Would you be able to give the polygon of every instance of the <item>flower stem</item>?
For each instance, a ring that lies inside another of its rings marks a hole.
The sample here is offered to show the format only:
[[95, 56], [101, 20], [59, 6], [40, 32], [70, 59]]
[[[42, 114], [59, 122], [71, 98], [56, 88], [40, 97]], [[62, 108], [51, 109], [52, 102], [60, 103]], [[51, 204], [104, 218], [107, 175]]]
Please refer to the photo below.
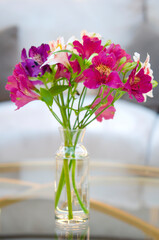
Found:
[[63, 126], [63, 124], [61, 120], [60, 119], [52, 109], [51, 107], [47, 105], [47, 106], [52, 114], [55, 118], [60, 124], [61, 125]]
[[[70, 161], [68, 166], [68, 160], [67, 158], [65, 159], [63, 161], [63, 167], [62, 169], [60, 178], [57, 191], [56, 190], [55, 203], [55, 209], [57, 208], [60, 197], [64, 184], [66, 183], [67, 198], [68, 204], [68, 209], [69, 215], [68, 213], [68, 218], [71, 219], [73, 218], [72, 210], [71, 193], [70, 185], [69, 172], [72, 166], [72, 184], [76, 195], [80, 205], [83, 210], [87, 215], [89, 212], [82, 201], [78, 192], [76, 185], [75, 179], [76, 161], [74, 153], [72, 156], [73, 157]], [[75, 147], [77, 143], [78, 139], [80, 135], [80, 130], [77, 134], [74, 144], [73, 148], [75, 152]], [[65, 138], [69, 139], [69, 141], [72, 147], [72, 139], [70, 135], [66, 132]], [[66, 142], [65, 141], [65, 146], [67, 146]], [[67, 154], [66, 153], [66, 158], [67, 156]]]
[[[65, 181], [64, 168], [62, 168], [61, 174], [58, 186], [56, 193], [55, 200], [55, 208], [56, 210], [59, 200], [63, 187], [65, 183]], [[69, 167], [69, 171], [70, 171], [72, 164], [72, 160], [70, 160]]]
[[74, 158], [72, 166], [72, 182], [74, 190], [80, 205], [84, 212], [87, 214], [89, 213], [88, 209], [84, 206], [84, 204], [81, 199], [78, 191], [76, 187], [75, 178], [75, 173], [76, 165], [76, 161]]
[[64, 159], [63, 162], [64, 170], [66, 185], [67, 196], [68, 208], [68, 218], [70, 221], [73, 217], [72, 208], [71, 193], [70, 181], [69, 176], [69, 172], [68, 159]]

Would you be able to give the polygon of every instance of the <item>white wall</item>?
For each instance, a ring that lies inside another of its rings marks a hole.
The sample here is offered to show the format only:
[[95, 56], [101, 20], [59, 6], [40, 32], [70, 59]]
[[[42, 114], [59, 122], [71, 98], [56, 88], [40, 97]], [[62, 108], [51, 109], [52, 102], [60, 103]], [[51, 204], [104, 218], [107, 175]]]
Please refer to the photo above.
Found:
[[[28, 48], [32, 45], [39, 45], [43, 42], [47, 42], [51, 40], [56, 39], [59, 35], [64, 36], [67, 40], [72, 34], [80, 38], [80, 30], [86, 29], [91, 32], [98, 32], [103, 36], [104, 40], [111, 39], [115, 42], [120, 44], [124, 47], [130, 43], [135, 31], [142, 22], [143, 21], [142, 14], [142, 0], [44, 0], [4, 0], [0, 0], [0, 29], [13, 25], [19, 26], [19, 51], [24, 47]], [[148, 2], [148, 15], [149, 15], [151, 24], [156, 27], [156, 31], [158, 30], [157, 25], [159, 18], [158, 12], [159, 8], [159, 1], [155, 0], [149, 1]], [[154, 17], [154, 12], [156, 13]]]

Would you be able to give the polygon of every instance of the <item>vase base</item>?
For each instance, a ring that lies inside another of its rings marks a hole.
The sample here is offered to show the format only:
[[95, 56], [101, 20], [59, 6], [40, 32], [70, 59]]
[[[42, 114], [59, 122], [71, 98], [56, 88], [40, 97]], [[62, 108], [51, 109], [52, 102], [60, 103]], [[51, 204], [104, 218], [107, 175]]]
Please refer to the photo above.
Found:
[[84, 229], [87, 224], [88, 226], [89, 219], [87, 215], [85, 214], [80, 214], [74, 213], [73, 218], [73, 219], [68, 220], [68, 216], [66, 213], [65, 215], [61, 214], [55, 214], [55, 219], [56, 225], [67, 228], [67, 227], [69, 228], [70, 227], [75, 229], [76, 228], [80, 228], [84, 227]]
[[79, 231], [87, 229], [89, 224], [89, 220], [88, 219], [86, 220], [80, 220], [82, 221], [74, 220], [67, 220], [55, 219], [56, 228], [64, 230], [68, 230]]

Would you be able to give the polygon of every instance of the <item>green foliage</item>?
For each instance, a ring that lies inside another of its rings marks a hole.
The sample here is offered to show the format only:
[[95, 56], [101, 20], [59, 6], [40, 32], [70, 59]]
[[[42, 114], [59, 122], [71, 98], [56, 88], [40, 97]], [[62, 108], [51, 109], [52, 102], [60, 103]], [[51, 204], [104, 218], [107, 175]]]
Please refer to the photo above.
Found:
[[44, 88], [40, 88], [40, 90], [41, 100], [45, 102], [48, 106], [52, 106], [53, 102], [53, 97], [49, 90], [48, 90]]
[[63, 92], [69, 88], [69, 86], [67, 85], [57, 85], [53, 86], [53, 87], [49, 89], [49, 92], [51, 95], [53, 97]]
[[92, 63], [93, 56], [94, 57], [98, 55], [99, 54], [95, 53], [91, 55], [88, 60], [86, 59], [85, 58], [85, 62], [87, 69]]
[[120, 66], [125, 63], [127, 59], [125, 58], [127, 57], [125, 57], [121, 58], [121, 59], [118, 66]]
[[137, 73], [141, 68], [142, 66], [140, 62], [138, 64]]
[[158, 86], [158, 82], [155, 80], [153, 80], [152, 83], [153, 88], [157, 87]]
[[104, 48], [108, 46], [112, 43], [111, 40], [108, 40], [104, 46]]
[[131, 62], [133, 63], [126, 63], [122, 69], [122, 70], [126, 70], [127, 72], [134, 69], [137, 65], [137, 63], [135, 62]]

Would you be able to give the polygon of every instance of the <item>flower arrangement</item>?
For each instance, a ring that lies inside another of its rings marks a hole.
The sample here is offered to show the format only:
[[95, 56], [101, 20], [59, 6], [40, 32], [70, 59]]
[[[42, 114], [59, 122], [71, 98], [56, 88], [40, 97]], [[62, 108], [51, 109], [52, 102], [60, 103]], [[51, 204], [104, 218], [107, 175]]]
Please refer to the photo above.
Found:
[[[16, 65], [12, 75], [8, 77], [6, 88], [10, 93], [11, 99], [16, 105], [18, 109], [30, 102], [36, 100], [40, 100], [44, 102], [52, 114], [63, 128], [70, 130], [83, 129], [96, 119], [101, 122], [104, 119], [113, 119], [115, 111], [114, 103], [126, 93], [128, 94], [131, 99], [135, 97], [138, 102], [142, 102], [146, 101], [147, 96], [152, 97], [152, 91], [153, 87], [157, 86], [157, 82], [153, 78], [153, 73], [150, 67], [149, 58], [149, 54], [143, 64], [140, 60], [140, 55], [136, 52], [132, 60], [130, 55], [118, 44], [111, 43], [111, 41], [102, 44], [101, 38], [98, 34], [82, 32], [82, 41], [80, 41], [72, 37], [66, 44], [63, 38], [59, 38], [55, 41], [36, 47], [32, 46], [27, 54], [26, 49], [23, 49], [21, 55], [21, 62]], [[72, 160], [65, 160], [63, 164], [63, 169], [56, 194], [55, 207], [56, 209], [62, 189], [66, 182], [68, 207], [68, 219], [73, 219], [71, 204], [71, 199], [69, 173], [71, 166], [75, 170], [75, 166]], [[97, 89], [94, 99], [89, 104], [85, 104], [85, 101], [88, 89]], [[74, 189], [81, 207], [86, 214], [88, 212], [80, 198], [76, 187], [74, 178], [72, 178]], [[75, 147], [77, 142], [72, 143], [72, 136], [67, 132], [65, 138], [65, 145]], [[59, 116], [54, 110], [54, 105], [58, 105], [60, 112]], [[79, 85], [82, 87], [79, 90]]]

